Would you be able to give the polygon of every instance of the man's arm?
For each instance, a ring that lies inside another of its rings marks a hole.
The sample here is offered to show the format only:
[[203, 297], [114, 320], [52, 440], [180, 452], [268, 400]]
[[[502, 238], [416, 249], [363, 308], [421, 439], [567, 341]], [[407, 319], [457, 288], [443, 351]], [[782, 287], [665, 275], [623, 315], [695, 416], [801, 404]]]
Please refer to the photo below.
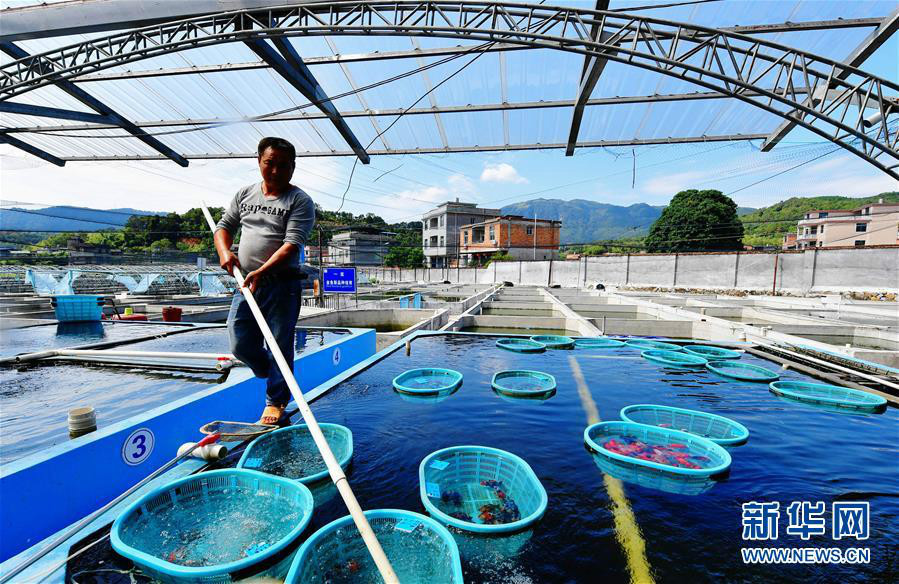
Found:
[[233, 267], [240, 267], [238, 256], [231, 251], [234, 234], [240, 226], [239, 203], [241, 192], [238, 192], [234, 197], [217, 225], [214, 235], [214, 243], [219, 259], [220, 266], [229, 274], [233, 275]]

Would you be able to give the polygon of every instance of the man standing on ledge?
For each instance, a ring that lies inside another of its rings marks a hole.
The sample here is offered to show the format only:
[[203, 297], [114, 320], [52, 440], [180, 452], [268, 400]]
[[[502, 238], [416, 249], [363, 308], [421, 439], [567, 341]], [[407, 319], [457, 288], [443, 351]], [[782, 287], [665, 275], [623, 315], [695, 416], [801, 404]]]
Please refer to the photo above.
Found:
[[[288, 364], [293, 365], [295, 330], [301, 299], [300, 251], [306, 242], [315, 222], [315, 206], [310, 197], [302, 190], [290, 183], [295, 167], [296, 148], [283, 138], [266, 137], [259, 142], [257, 150], [261, 182], [243, 188], [237, 192], [216, 228], [214, 240], [221, 267], [231, 275], [236, 266], [245, 274], [245, 285], [253, 294]], [[264, 345], [264, 339], [241, 291], [236, 290], [227, 320], [231, 349], [236, 358], [248, 365], [257, 377], [266, 378], [266, 406], [259, 422], [266, 424], [280, 423], [290, 398], [290, 392], [270, 351]], [[241, 228], [241, 238], [237, 255], [230, 251], [237, 229]]]

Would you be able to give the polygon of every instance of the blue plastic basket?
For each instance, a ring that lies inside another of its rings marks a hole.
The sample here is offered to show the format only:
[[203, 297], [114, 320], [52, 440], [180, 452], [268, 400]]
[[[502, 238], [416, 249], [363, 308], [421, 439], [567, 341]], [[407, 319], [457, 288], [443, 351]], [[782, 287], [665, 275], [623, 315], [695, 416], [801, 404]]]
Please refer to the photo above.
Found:
[[438, 368], [420, 368], [406, 371], [393, 379], [393, 386], [396, 390], [404, 393], [420, 395], [436, 394], [453, 391], [461, 385], [463, 378], [462, 374], [454, 370]]
[[102, 296], [96, 295], [77, 295], [57, 295], [52, 297], [51, 304], [54, 308], [56, 320], [60, 322], [81, 322], [100, 321], [103, 313], [103, 308], [104, 300]]
[[636, 349], [647, 350], [683, 351], [684, 350], [682, 346], [670, 343], [648, 339], [627, 339], [626, 345]]
[[575, 347], [585, 349], [601, 349], [622, 347], [626, 344], [624, 341], [603, 337], [596, 337], [592, 338], [583, 338], [575, 340]]
[[[368, 511], [364, 513], [400, 581], [404, 584], [463, 584], [463, 578], [458, 547], [449, 531], [442, 525], [428, 517], [405, 510], [382, 509]], [[324, 526], [307, 539], [297, 553], [284, 584], [379, 584], [383, 582], [360, 535], [349, 515]]]
[[508, 533], [523, 529], [540, 519], [547, 508], [547, 493], [531, 468], [523, 459], [509, 452], [484, 446], [459, 446], [439, 450], [428, 455], [419, 466], [420, 497], [429, 514], [442, 523], [467, 531], [489, 534]]
[[683, 352], [658, 349], [649, 349], [641, 352], [641, 356], [646, 359], [655, 362], [669, 366], [692, 368], [701, 368], [706, 366], [708, 362], [705, 358]]
[[150, 576], [165, 583], [213, 584], [230, 582], [258, 574], [281, 579], [288, 571], [295, 549], [292, 545], [310, 522], [314, 500], [308, 488], [298, 482], [249, 470], [226, 469], [201, 473], [177, 480], [151, 492], [128, 507], [114, 522], [110, 534], [112, 546], [116, 552], [131, 560]]
[[771, 382], [779, 379], [779, 374], [762, 367], [750, 364], [733, 362], [734, 361], [711, 361], [705, 366], [711, 371], [721, 376], [742, 381], [763, 382]]
[[492, 386], [497, 392], [514, 397], [545, 397], [555, 392], [556, 388], [556, 381], [553, 376], [542, 372], [526, 370], [508, 370], [498, 372], [493, 376]]
[[749, 432], [742, 424], [728, 418], [714, 414], [681, 408], [658, 405], [644, 404], [637, 404], [624, 407], [620, 413], [621, 418], [626, 421], [683, 431], [708, 439], [720, 445], [727, 446], [734, 446], [742, 444], [748, 440]]
[[688, 353], [702, 357], [708, 360], [731, 359], [739, 359], [742, 355], [740, 352], [715, 346], [703, 345], [684, 345], [683, 350]]
[[886, 399], [881, 396], [864, 391], [838, 386], [798, 381], [777, 381], [769, 384], [770, 391], [780, 396], [794, 400], [821, 406], [826, 406], [860, 412], [883, 412], [887, 405]]
[[[301, 424], [287, 427], [264, 434], [255, 439], [245, 450], [236, 467], [254, 470], [295, 480], [308, 485], [328, 478], [328, 472], [324, 461], [312, 437], [308, 425]], [[320, 422], [319, 426], [340, 466], [345, 469], [350, 463], [353, 451], [353, 438], [350, 429], [338, 424]]]
[[547, 348], [556, 349], [565, 349], [572, 348], [575, 342], [572, 338], [560, 335], [536, 335], [530, 337], [530, 340], [544, 344]]
[[529, 339], [521, 338], [503, 338], [495, 342], [497, 346], [504, 349], [517, 352], [529, 353], [542, 352], [546, 350], [546, 345], [542, 343]]
[[[704, 481], [725, 474], [731, 465], [731, 456], [724, 448], [707, 439], [686, 432], [631, 422], [622, 421], [599, 422], [587, 427], [584, 432], [584, 440], [589, 450], [612, 467], [619, 478], [640, 484], [677, 491], [677, 481], [686, 481], [685, 491], [691, 490], [690, 480]], [[643, 459], [613, 451], [608, 448], [610, 440], [621, 441], [625, 439], [637, 441], [650, 446], [658, 446], [671, 450], [683, 451], [693, 464], [702, 468], [689, 468]], [[668, 488], [659, 486], [663, 481]]]

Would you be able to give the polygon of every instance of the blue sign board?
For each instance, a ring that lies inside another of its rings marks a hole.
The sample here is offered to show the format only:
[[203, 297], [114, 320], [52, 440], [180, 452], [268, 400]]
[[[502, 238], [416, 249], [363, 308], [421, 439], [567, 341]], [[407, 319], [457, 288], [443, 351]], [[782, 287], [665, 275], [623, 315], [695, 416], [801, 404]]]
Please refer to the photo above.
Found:
[[356, 267], [350, 267], [348, 268], [324, 268], [323, 273], [323, 291], [334, 293], [356, 293]]

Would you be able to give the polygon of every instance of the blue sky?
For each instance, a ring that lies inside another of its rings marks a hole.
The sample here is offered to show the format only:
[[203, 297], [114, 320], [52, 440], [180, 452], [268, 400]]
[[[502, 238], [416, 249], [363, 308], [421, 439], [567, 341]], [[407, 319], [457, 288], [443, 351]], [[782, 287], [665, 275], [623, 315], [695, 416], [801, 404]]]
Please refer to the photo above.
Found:
[[[843, 150], [828, 154], [835, 146], [807, 131], [795, 130], [770, 153], [759, 153], [757, 142], [708, 143], [578, 150], [575, 156], [566, 158], [561, 150], [521, 152], [373, 157], [371, 166], [358, 165], [343, 209], [357, 213], [374, 212], [392, 221], [412, 220], [436, 203], [457, 198], [487, 206], [498, 206], [534, 198], [585, 199], [621, 205], [637, 203], [663, 204], [683, 188], [715, 188], [732, 195], [740, 206], [761, 207], [794, 196], [838, 195], [865, 196], [899, 188], [896, 180]], [[193, 161], [187, 170], [168, 162], [71, 163], [61, 169], [7, 148], [1, 148], [3, 200], [109, 208], [130, 207], [158, 211], [184, 211], [205, 199], [209, 204], [224, 205], [238, 188], [258, 179], [253, 160]], [[632, 126], [651, 138], [673, 125], [675, 135], [704, 127], [702, 103], [697, 106], [592, 112], [586, 118], [581, 138], [606, 139], [632, 132]], [[326, 209], [337, 209], [354, 161], [348, 158], [300, 159], [294, 183], [305, 189]], [[725, 14], [732, 5], [741, 8], [739, 23], [833, 18], [844, 13], [845, 2], [800, 2], [764, 2], [723, 4], [715, 9]], [[533, 72], [510, 56], [510, 100], [573, 98], [573, 90], [567, 79], [554, 79], [552, 59], [542, 64], [543, 71]], [[496, 83], [486, 65], [482, 70], [468, 72], [441, 88], [440, 103], [491, 102]], [[648, 75], [634, 76], [620, 67], [606, 72], [593, 96], [681, 91]], [[534, 118], [512, 118], [512, 141], [567, 129], [570, 112], [562, 111]], [[861, 67], [889, 80], [899, 81], [899, 39], [896, 34]], [[742, 132], [753, 132], [757, 114], [741, 105], [716, 109], [714, 134], [733, 126]], [[402, 84], [369, 97], [370, 107], [380, 107], [379, 99], [400, 108], [415, 95], [414, 86]], [[336, 69], [315, 68], [314, 72], [331, 95], [338, 93], [347, 83]], [[846, 36], [845, 46], [830, 46], [826, 38], [816, 50], [835, 56], [845, 55], [867, 31], [860, 29]], [[395, 66], [378, 64], [352, 69], [360, 84], [381, 78]], [[864, 2], [851, 4], [852, 16], [883, 13], [896, 3]], [[451, 116], [443, 116], [449, 133], [477, 132], [478, 116], [458, 125]], [[405, 120], [384, 136], [398, 143], [416, 135]], [[685, 19], [707, 15], [698, 8], [680, 8], [681, 14], [664, 16]], [[216, 112], [215, 96], [196, 96], [197, 106]], [[359, 102], [342, 100], [340, 109], [359, 109]], [[350, 52], [356, 46], [341, 39], [340, 52]], [[352, 121], [362, 133], [365, 117]], [[440, 79], [444, 69], [433, 71], [432, 83]], [[321, 45], [304, 53], [322, 54]], [[140, 119], [142, 112], [135, 110], [131, 119]], [[424, 39], [445, 46], [446, 40]], [[125, 107], [127, 94], [117, 96]], [[790, 37], [776, 39], [790, 45]], [[259, 138], [248, 134], [245, 143]]]

